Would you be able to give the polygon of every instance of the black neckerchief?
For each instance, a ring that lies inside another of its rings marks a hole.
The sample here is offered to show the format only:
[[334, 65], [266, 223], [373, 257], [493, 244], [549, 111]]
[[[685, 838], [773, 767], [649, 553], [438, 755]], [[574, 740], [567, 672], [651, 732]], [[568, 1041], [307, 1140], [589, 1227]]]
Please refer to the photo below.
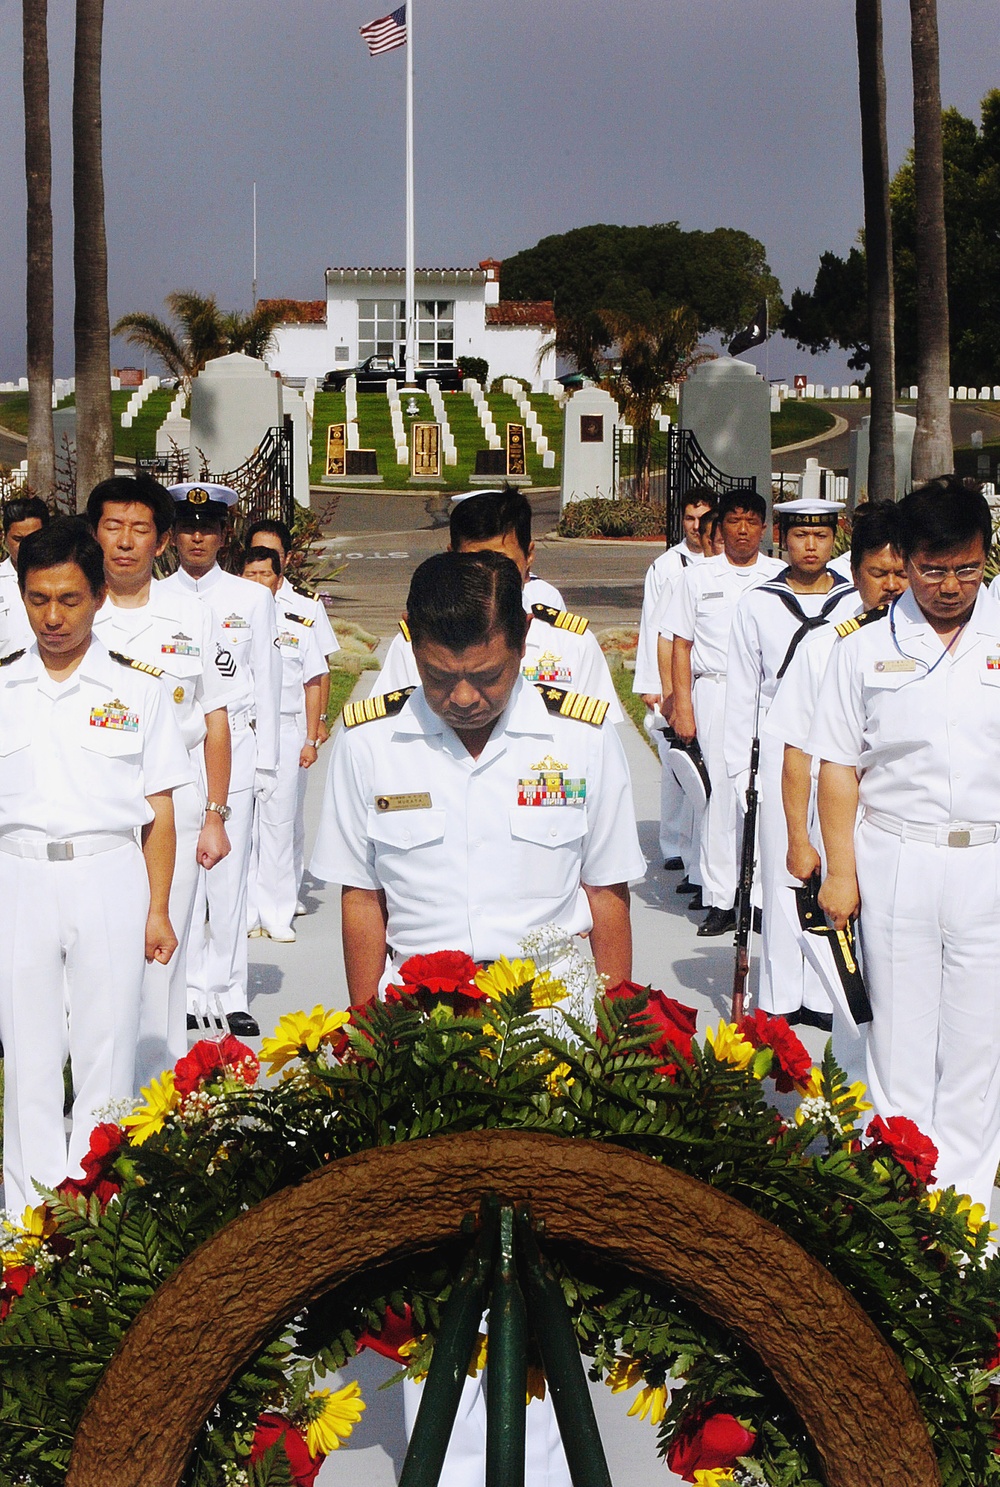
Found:
[[782, 663], [776, 674], [776, 680], [780, 680], [784, 675], [799, 645], [807, 634], [829, 622], [828, 617], [844, 595], [851, 587], [847, 580], [835, 572], [830, 573], [835, 585], [828, 595], [818, 614], [809, 617], [805, 614], [795, 594], [788, 586], [786, 575], [788, 571], [787, 567], [767, 583], [761, 586], [762, 590], [775, 594], [794, 617], [800, 621], [799, 627], [792, 637]]

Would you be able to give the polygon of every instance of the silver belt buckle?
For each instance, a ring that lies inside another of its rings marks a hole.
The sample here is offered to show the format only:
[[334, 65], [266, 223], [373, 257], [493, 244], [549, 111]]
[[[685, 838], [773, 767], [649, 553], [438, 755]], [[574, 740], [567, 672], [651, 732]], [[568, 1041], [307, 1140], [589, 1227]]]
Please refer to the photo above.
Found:
[[947, 843], [948, 847], [963, 848], [968, 847], [971, 842], [971, 832], [967, 829], [958, 829], [949, 831]]
[[73, 841], [51, 841], [46, 844], [46, 856], [49, 861], [68, 861], [74, 859]]

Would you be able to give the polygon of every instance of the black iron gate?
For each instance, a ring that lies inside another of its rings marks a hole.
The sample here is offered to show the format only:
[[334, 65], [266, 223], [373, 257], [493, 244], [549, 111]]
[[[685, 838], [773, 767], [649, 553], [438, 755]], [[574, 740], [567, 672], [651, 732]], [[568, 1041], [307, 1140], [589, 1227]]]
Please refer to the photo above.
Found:
[[294, 514], [294, 490], [293, 467], [294, 441], [292, 417], [285, 414], [282, 424], [267, 429], [260, 443], [243, 465], [230, 472], [211, 472], [203, 460], [196, 476], [190, 474], [187, 452], [176, 447], [168, 454], [137, 458], [136, 464], [165, 484], [175, 484], [194, 478], [225, 485], [238, 492], [240, 499], [234, 513], [237, 535], [246, 526], [263, 519], [280, 520], [291, 527]]
[[654, 429], [650, 431], [648, 468], [643, 468], [642, 448], [635, 431], [627, 427], [616, 427], [614, 441], [614, 490], [616, 499], [643, 499], [664, 508], [666, 541], [668, 545], [680, 540], [682, 532], [682, 510], [684, 497], [694, 486], [707, 485], [719, 495], [732, 490], [757, 490], [757, 477], [739, 477], [726, 474], [707, 457], [692, 430], [670, 425], [666, 430]]

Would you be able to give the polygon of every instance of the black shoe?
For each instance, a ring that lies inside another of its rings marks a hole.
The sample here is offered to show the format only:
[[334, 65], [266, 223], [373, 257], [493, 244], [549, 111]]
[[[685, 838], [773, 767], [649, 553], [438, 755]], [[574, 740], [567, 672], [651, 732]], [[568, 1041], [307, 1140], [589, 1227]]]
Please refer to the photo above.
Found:
[[678, 855], [665, 860], [663, 865], [665, 870], [670, 871], [683, 870], [683, 860]]
[[686, 875], [676, 887], [674, 891], [679, 894], [693, 894], [699, 891], [698, 885], [692, 884], [689, 880]]
[[752, 926], [753, 932], [759, 935], [762, 934], [762, 912], [760, 908], [754, 908], [752, 911]]
[[687, 905], [688, 911], [693, 912], [703, 910], [705, 906], [703, 901], [701, 888], [699, 887], [694, 889], [694, 894]]
[[188, 1031], [197, 1031], [200, 1025], [196, 1016], [188, 1012], [186, 1019], [186, 1027]]
[[258, 1037], [260, 1033], [259, 1025], [249, 1012], [237, 1011], [225, 1015], [230, 1032], [234, 1035], [240, 1037]]
[[771, 1016], [781, 1016], [790, 1027], [798, 1025], [802, 1022], [802, 1010], [798, 1009], [792, 1012], [767, 1014]]
[[799, 1021], [804, 1025], [813, 1027], [831, 1034], [833, 1024], [832, 1013], [823, 1013], [803, 1006], [800, 1012]]
[[697, 937], [715, 937], [731, 931], [735, 928], [735, 912], [731, 909], [723, 909], [715, 907], [709, 909], [706, 918], [697, 931]]

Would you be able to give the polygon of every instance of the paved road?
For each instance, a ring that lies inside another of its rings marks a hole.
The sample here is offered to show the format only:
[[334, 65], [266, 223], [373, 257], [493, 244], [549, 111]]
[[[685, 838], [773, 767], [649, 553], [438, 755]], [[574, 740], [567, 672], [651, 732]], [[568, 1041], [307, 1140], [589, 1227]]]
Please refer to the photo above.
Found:
[[[804, 471], [807, 458], [817, 458], [823, 467], [846, 471], [849, 463], [849, 434], [869, 412], [866, 400], [831, 403], [828, 409], [848, 421], [849, 430], [809, 447], [797, 449], [787, 454], [776, 451], [772, 457], [772, 470], [793, 473]], [[995, 438], [1000, 431], [1000, 406], [974, 403], [951, 403], [953, 440], [956, 445], [969, 445], [973, 431], [981, 430], [986, 438]], [[915, 403], [899, 403], [896, 411], [915, 414]]]

